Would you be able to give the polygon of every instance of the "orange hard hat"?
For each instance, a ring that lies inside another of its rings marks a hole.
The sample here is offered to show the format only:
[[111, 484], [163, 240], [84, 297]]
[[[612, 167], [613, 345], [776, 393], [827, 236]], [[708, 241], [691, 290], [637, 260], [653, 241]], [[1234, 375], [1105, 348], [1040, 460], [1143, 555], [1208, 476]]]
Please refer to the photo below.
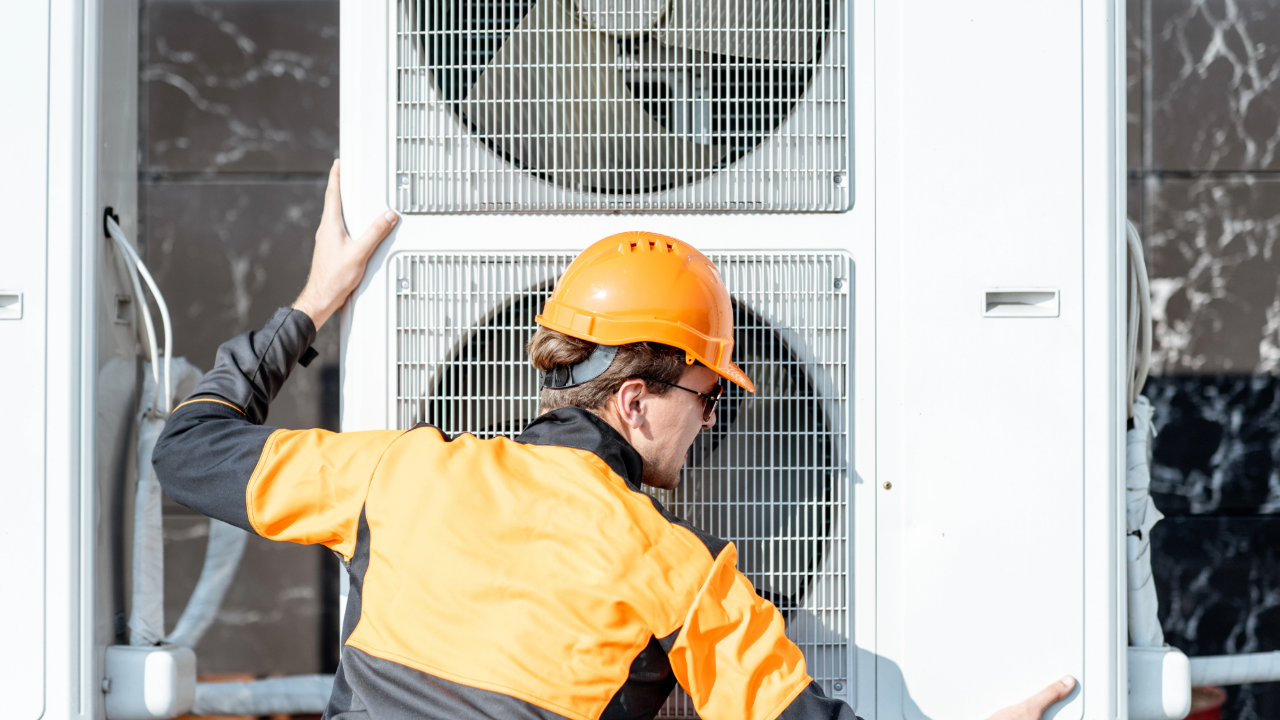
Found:
[[599, 345], [614, 346], [643, 342], [657, 342], [685, 350], [687, 363], [699, 362], [723, 377], [753, 393], [756, 389], [747, 375], [730, 360], [734, 344], [733, 309], [729, 294], [715, 265], [694, 247], [673, 238], [650, 232], [629, 231], [608, 237], [583, 250], [565, 271], [536, 321], [542, 326]]

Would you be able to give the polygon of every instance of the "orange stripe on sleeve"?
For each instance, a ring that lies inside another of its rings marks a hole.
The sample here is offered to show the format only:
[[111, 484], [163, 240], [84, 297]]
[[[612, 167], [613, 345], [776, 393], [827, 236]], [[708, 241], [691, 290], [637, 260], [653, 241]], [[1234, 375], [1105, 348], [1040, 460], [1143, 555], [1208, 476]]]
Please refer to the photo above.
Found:
[[209, 402], [221, 404], [234, 409], [244, 415], [244, 411], [236, 406], [226, 401], [212, 398], [198, 398], [196, 399], [188, 400], [180, 404], [170, 412], [175, 412], [182, 407], [199, 402]]

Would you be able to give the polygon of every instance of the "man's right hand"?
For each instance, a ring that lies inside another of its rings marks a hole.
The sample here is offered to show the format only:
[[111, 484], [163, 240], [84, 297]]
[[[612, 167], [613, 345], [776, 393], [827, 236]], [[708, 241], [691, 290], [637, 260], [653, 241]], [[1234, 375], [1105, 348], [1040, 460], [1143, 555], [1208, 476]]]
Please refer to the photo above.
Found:
[[1055, 682], [1021, 703], [1002, 709], [991, 716], [988, 720], [1040, 720], [1043, 713], [1049, 706], [1066, 698], [1075, 686], [1075, 678], [1068, 676]]

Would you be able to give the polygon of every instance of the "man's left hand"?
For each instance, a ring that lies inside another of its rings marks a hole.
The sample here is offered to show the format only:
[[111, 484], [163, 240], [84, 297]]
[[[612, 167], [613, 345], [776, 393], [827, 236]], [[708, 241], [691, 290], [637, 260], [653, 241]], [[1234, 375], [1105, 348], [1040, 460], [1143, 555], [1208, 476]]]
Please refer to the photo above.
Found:
[[343, 306], [359, 284], [371, 255], [392, 230], [398, 220], [396, 213], [388, 210], [374, 220], [361, 236], [353, 239], [348, 232], [342, 216], [339, 182], [340, 174], [340, 161], [335, 159], [330, 172], [321, 222], [317, 232], [311, 267], [306, 285], [292, 306], [306, 313], [312, 320], [317, 330], [328, 320], [331, 315]]

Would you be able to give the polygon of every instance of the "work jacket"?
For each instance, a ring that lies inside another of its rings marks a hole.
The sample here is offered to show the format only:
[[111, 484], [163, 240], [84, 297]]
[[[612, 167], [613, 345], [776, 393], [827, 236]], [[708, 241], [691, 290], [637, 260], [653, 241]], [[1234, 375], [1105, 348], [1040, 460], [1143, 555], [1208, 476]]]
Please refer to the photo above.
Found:
[[426, 718], [434, 720], [652, 718], [679, 681], [705, 720], [853, 719], [847, 704], [826, 697], [808, 675], [802, 653], [785, 635], [783, 617], [736, 568], [735, 546], [696, 529], [641, 491], [642, 458], [611, 426], [589, 412], [569, 407], [539, 416], [517, 439], [450, 438], [433, 427], [348, 433], [265, 428], [268, 406], [297, 362], [310, 362], [316, 329], [305, 312], [280, 309], [265, 327], [222, 344], [214, 366], [187, 401], [174, 410], [154, 451], [154, 467], [167, 494], [183, 505], [270, 539], [326, 546], [343, 556], [351, 581], [343, 628], [343, 650], [325, 719]]

